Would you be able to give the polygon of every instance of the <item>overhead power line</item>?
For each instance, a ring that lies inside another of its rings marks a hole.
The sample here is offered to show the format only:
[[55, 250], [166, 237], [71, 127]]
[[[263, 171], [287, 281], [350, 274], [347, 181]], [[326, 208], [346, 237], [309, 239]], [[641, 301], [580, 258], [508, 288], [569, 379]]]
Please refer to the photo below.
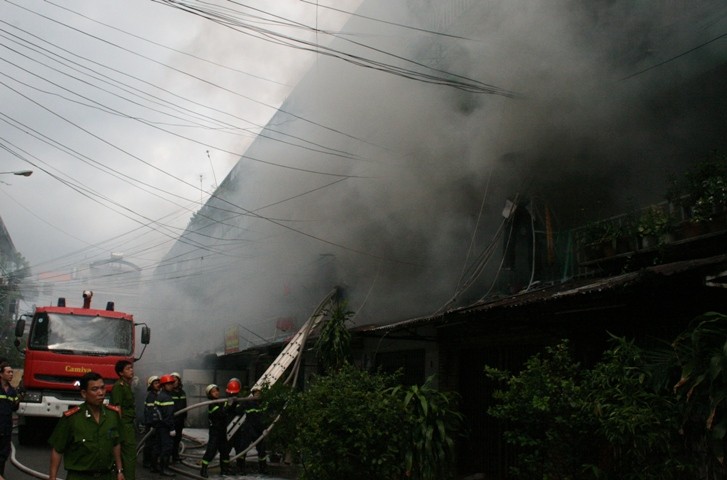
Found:
[[[317, 42], [310, 41], [281, 34], [272, 30], [261, 28], [217, 13], [205, 4], [199, 2], [175, 0], [150, 0], [186, 12], [255, 37], [267, 40], [274, 43], [339, 59], [361, 67], [372, 69], [425, 83], [447, 86], [474, 93], [490, 94], [508, 97], [516, 97], [514, 92], [451, 72], [444, 71], [398, 55], [357, 42], [342, 38], [343, 40], [364, 48], [422, 68], [425, 71], [418, 71], [346, 52], [321, 45]], [[318, 33], [327, 33], [312, 27], [307, 27], [310, 31]]]

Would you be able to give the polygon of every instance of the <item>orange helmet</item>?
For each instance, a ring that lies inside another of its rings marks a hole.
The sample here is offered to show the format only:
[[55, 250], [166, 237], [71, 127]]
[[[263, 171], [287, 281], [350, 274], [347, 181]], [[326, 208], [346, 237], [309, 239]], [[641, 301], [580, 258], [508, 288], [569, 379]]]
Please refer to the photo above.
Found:
[[173, 376], [169, 374], [165, 374], [160, 377], [160, 384], [163, 385], [169, 383], [173, 383], [175, 380]]
[[228, 381], [226, 388], [226, 393], [229, 394], [237, 394], [240, 392], [241, 388], [241, 383], [238, 378], [233, 378]]

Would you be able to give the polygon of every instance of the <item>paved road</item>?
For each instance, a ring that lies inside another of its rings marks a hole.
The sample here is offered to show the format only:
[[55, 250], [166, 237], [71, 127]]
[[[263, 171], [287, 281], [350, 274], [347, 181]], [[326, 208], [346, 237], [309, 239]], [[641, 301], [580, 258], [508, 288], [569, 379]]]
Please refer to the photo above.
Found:
[[[47, 478], [50, 451], [47, 445], [20, 446], [14, 434], [13, 442], [15, 449], [15, 459], [25, 467], [37, 472], [41, 477], [33, 473], [26, 473], [9, 462], [6, 466], [6, 480], [31, 480], [39, 478]], [[295, 478], [289, 467], [270, 465], [270, 474], [265, 476], [254, 474], [243, 476], [227, 476], [223, 477], [214, 474], [218, 470], [211, 470], [210, 479], [241, 480], [263, 479], [270, 480], [283, 480]], [[194, 466], [203, 452], [192, 448], [188, 450], [189, 458], [184, 461], [195, 467], [182, 465], [174, 467], [182, 472], [177, 474], [177, 478], [197, 478], [198, 467]], [[137, 480], [159, 480], [164, 478], [143, 468], [139, 459], [137, 470]], [[198, 429], [190, 429], [184, 432], [197, 439], [201, 438], [206, 439], [206, 431]], [[248, 469], [253, 470], [256, 465], [248, 462]]]

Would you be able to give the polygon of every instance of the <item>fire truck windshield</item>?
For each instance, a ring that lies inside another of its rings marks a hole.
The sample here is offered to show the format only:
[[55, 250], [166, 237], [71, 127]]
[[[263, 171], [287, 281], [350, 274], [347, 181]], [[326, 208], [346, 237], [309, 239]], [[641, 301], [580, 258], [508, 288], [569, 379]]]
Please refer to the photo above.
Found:
[[49, 313], [43, 313], [36, 316], [32, 322], [28, 347], [32, 349], [55, 351], [59, 353], [110, 355], [130, 356], [133, 351], [133, 326], [131, 321], [114, 318], [94, 317]]

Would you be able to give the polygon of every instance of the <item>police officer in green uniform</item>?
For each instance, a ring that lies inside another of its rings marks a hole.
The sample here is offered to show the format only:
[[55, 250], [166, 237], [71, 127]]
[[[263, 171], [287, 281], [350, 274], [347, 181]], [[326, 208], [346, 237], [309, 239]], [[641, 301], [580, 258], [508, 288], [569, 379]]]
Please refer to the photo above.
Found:
[[119, 360], [115, 366], [115, 370], [119, 378], [112, 388], [110, 399], [110, 404], [120, 407], [122, 423], [120, 443], [121, 441], [121, 447], [122, 463], [126, 480], [135, 480], [136, 454], [136, 434], [134, 426], [135, 414], [135, 400], [133, 391], [131, 386], [134, 376], [134, 370], [133, 363], [127, 360]]
[[122, 464], [119, 437], [121, 422], [120, 408], [103, 404], [106, 391], [103, 377], [96, 372], [88, 372], [80, 380], [80, 390], [84, 403], [68, 410], [64, 413], [50, 437], [51, 453], [48, 480], [56, 480], [62, 458], [67, 471], [66, 480], [125, 480]]

